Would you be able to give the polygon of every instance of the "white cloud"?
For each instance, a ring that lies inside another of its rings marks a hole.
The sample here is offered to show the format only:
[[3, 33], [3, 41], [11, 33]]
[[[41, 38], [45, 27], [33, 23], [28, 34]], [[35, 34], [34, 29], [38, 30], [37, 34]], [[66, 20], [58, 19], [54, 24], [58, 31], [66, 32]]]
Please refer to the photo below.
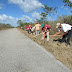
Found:
[[5, 14], [1, 15], [0, 16], [0, 23], [4, 23], [7, 24], [8, 23], [12, 25], [13, 26], [17, 26], [17, 22], [18, 20], [22, 20], [24, 22], [32, 22], [32, 18], [31, 18], [28, 16], [24, 15], [20, 18], [15, 18], [11, 16], [8, 16]]
[[[33, 18], [35, 18], [32, 20], [36, 21], [36, 19], [40, 19], [41, 17], [40, 13], [36, 12], [32, 12], [34, 13], [31, 13]], [[48, 21], [52, 21], [54, 19], [50, 16], [48, 16], [46, 17]]]
[[72, 2], [72, 0], [68, 0], [71, 2]]
[[7, 17], [4, 13], [3, 15], [0, 15], [0, 20], [5, 20], [8, 16]]
[[5, 14], [1, 15], [0, 16], [0, 22], [3, 23], [8, 23], [12, 25], [13, 26], [17, 26], [17, 23], [18, 19], [11, 16], [8, 16]]
[[32, 22], [32, 18], [28, 17], [30, 16], [23, 15], [20, 19], [25, 22]]
[[30, 13], [32, 14], [32, 18], [33, 17], [36, 19], [40, 19], [41, 16], [40, 13], [36, 12]]
[[12, 4], [16, 4], [19, 5], [20, 8], [25, 12], [31, 12], [42, 7], [40, 6], [43, 6], [42, 3], [41, 3], [37, 0], [8, 0], [8, 2]]

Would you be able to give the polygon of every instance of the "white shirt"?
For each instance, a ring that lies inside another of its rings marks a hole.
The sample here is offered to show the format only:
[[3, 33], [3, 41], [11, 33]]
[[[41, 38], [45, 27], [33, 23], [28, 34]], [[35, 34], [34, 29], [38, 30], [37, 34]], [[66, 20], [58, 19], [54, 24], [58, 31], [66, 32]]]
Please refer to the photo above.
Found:
[[71, 25], [67, 24], [61, 24], [61, 28], [57, 29], [59, 30], [63, 30], [65, 32], [71, 30]]
[[35, 26], [30, 30], [33, 31], [35, 30]]

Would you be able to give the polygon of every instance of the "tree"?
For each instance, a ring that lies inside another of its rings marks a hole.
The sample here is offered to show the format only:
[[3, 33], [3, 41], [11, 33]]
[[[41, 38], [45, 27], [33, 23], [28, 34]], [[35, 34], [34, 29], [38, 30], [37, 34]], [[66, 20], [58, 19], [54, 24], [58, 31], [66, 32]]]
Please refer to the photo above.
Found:
[[53, 16], [56, 12], [57, 13], [58, 6], [57, 8], [57, 6], [53, 7], [49, 7], [46, 5], [45, 5], [42, 7], [45, 13], [49, 15], [53, 14]]
[[13, 27], [9, 24], [6, 24], [7, 27]]
[[68, 15], [70, 16], [62, 16], [58, 17], [57, 21], [60, 22], [61, 22], [64, 23], [62, 22], [72, 25], [72, 16]]
[[72, 3], [71, 0], [64, 0], [62, 1], [66, 4], [63, 6], [67, 6], [72, 7]]
[[20, 27], [25, 25], [24, 24], [21, 20], [20, 20], [19, 19], [17, 23]]
[[44, 24], [45, 19], [46, 21], [47, 14], [42, 12], [40, 15], [41, 15], [41, 20]]
[[47, 15], [55, 15], [57, 12], [58, 7], [49, 7], [46, 5], [45, 5], [42, 7], [44, 12], [41, 12], [40, 16], [41, 14], [41, 20], [44, 22], [46, 19]]

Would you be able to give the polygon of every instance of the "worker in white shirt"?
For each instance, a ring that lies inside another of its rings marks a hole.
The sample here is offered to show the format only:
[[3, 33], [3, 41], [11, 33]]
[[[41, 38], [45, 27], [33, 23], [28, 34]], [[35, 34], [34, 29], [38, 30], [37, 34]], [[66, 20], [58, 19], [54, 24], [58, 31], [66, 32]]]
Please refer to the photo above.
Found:
[[[56, 28], [58, 28], [58, 32], [52, 36], [56, 36], [60, 34], [62, 30], [64, 33], [63, 33], [59, 36], [62, 37], [61, 43], [65, 42], [65, 39], [66, 41], [66, 46], [70, 44], [69, 41], [70, 43], [70, 39], [72, 32], [71, 26], [72, 28], [72, 26], [68, 24], [64, 23], [63, 24], [59, 23], [58, 22]], [[66, 39], [67, 38], [67, 41]]]

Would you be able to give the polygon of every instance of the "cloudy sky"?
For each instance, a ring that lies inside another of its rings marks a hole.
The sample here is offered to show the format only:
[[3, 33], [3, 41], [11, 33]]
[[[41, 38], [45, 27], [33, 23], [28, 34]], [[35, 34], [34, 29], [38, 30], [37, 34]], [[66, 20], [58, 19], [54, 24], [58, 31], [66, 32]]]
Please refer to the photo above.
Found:
[[[13, 26], [17, 26], [17, 22], [19, 19], [24, 20], [28, 22], [32, 22], [36, 19], [40, 19], [40, 14], [42, 11], [42, 10], [41, 6], [46, 5], [50, 7], [54, 7], [57, 6], [58, 7], [58, 11], [57, 9], [58, 13], [54, 16], [48, 16], [47, 19], [50, 20], [56, 20], [57, 18], [57, 16], [68, 15], [72, 14], [71, 13], [70, 11], [72, 10], [67, 8], [69, 7], [64, 7], [63, 5], [65, 4], [61, 1], [63, 0], [0, 0], [0, 23], [9, 23]], [[71, 1], [72, 3], [72, 0], [70, 0]]]

